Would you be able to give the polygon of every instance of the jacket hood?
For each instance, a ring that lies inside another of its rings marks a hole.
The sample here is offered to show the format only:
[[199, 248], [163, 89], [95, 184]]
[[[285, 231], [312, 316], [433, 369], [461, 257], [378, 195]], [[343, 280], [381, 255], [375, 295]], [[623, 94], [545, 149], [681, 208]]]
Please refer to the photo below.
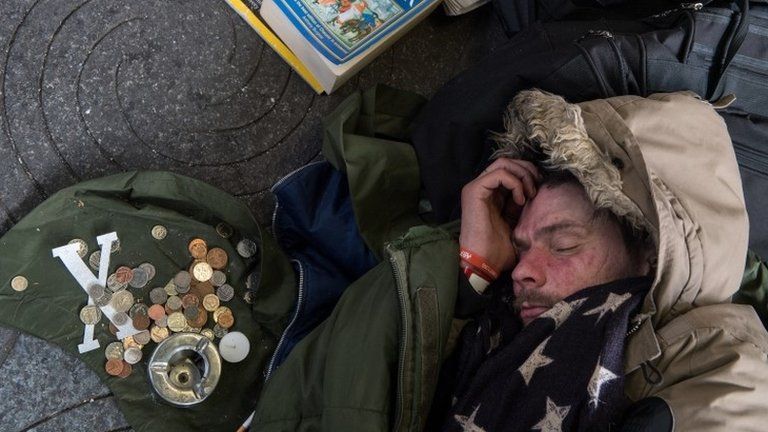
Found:
[[[557, 96], [536, 89], [519, 93], [510, 105], [505, 120], [506, 131], [496, 136], [500, 147], [494, 156], [516, 157], [535, 161], [544, 168], [568, 170], [581, 182], [596, 207], [608, 209], [651, 237], [656, 247], [655, 278], [638, 319], [644, 319], [657, 328], [695, 307], [725, 302], [737, 291], [743, 272], [748, 240], [748, 223], [739, 172], [731, 141], [724, 122], [709, 103], [689, 92], [655, 94], [648, 97], [625, 96], [572, 104]], [[658, 347], [645, 347], [653, 352]]]

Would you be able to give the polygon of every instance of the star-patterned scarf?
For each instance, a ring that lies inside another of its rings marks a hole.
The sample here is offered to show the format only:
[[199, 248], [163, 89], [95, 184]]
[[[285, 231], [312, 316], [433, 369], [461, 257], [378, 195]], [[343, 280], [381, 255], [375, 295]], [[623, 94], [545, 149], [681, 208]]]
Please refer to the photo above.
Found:
[[551, 309], [523, 328], [512, 309], [511, 295], [505, 295], [482, 315], [464, 328], [455, 354], [444, 366], [438, 391], [453, 396], [440, 410], [439, 401], [433, 408], [431, 421], [438, 421], [444, 431], [463, 431], [486, 432], [539, 430], [544, 432], [608, 430], [617, 424], [627, 403], [623, 391], [623, 352], [630, 316], [640, 304], [651, 283], [651, 278], [626, 279], [582, 290], [558, 303]]

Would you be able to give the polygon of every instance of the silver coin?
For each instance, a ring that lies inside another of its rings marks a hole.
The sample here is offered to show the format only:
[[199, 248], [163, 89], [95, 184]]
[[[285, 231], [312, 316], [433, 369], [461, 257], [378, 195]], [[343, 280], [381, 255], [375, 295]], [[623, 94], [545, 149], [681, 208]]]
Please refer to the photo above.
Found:
[[141, 360], [142, 356], [142, 351], [138, 348], [132, 347], [125, 350], [123, 359], [128, 363], [131, 364], [136, 364]]
[[173, 280], [170, 280], [163, 288], [166, 293], [168, 296], [175, 295], [178, 293], [177, 288]]
[[106, 346], [105, 355], [106, 359], [123, 359], [124, 349], [122, 342], [113, 342]]
[[143, 303], [136, 303], [130, 308], [129, 313], [129, 318], [133, 318], [137, 315], [141, 315], [148, 316], [148, 306]]
[[134, 341], [141, 345], [145, 345], [149, 343], [151, 339], [150, 335], [150, 331], [145, 330], [133, 335]]
[[68, 242], [68, 244], [77, 244], [78, 246], [77, 254], [82, 258], [85, 258], [88, 252], [88, 248], [87, 244], [84, 240], [76, 238]]
[[94, 325], [98, 323], [101, 318], [102, 314], [101, 310], [97, 306], [93, 305], [87, 305], [81, 309], [79, 315], [82, 322], [87, 325]]
[[18, 275], [11, 280], [11, 285], [12, 289], [18, 292], [22, 292], [28, 288], [28, 281], [24, 276]]
[[177, 296], [169, 296], [166, 305], [170, 310], [177, 311], [181, 309], [182, 307], [182, 300]]
[[180, 287], [184, 288], [189, 286], [191, 282], [191, 275], [186, 271], [183, 270], [179, 272], [176, 275], [173, 280], [177, 290]]
[[112, 320], [111, 320], [114, 325], [119, 327], [125, 325], [129, 320], [130, 319], [128, 315], [124, 312], [117, 312], [112, 316]]
[[212, 275], [210, 280], [211, 284], [218, 287], [226, 283], [226, 275], [222, 272], [218, 270], [215, 270]]
[[112, 297], [111, 293], [107, 291], [104, 291], [103, 295], [94, 299], [94, 304], [100, 308], [107, 306], [110, 302]]
[[134, 297], [132, 293], [126, 290], [115, 292], [110, 303], [115, 310], [119, 312], [128, 312], [134, 304]]
[[168, 300], [168, 295], [164, 288], [153, 288], [149, 293], [150, 301], [154, 304], [163, 304]]
[[133, 276], [129, 282], [129, 285], [134, 288], [143, 288], [147, 283], [149, 279], [147, 272], [143, 269], [139, 267], [132, 269]]
[[93, 283], [88, 286], [86, 290], [91, 298], [96, 299], [103, 297], [105, 293], [105, 288], [99, 284], [97, 283]]
[[150, 263], [146, 262], [141, 264], [137, 267], [142, 269], [147, 273], [148, 279], [148, 280], [152, 280], [155, 276], [156, 274], [156, 270], [155, 266]]
[[222, 302], [227, 302], [233, 299], [234, 295], [234, 289], [231, 285], [225, 284], [216, 290], [216, 294]]
[[159, 240], [163, 240], [167, 235], [167, 230], [165, 226], [161, 225], [155, 225], [151, 230], [151, 234], [154, 239]]
[[213, 330], [215, 337], [220, 338], [224, 337], [228, 332], [228, 329], [223, 327], [216, 323], [213, 329]]
[[177, 294], [185, 294], [189, 292], [191, 287], [188, 285], [186, 286], [177, 286], [176, 288]]
[[119, 252], [121, 248], [121, 244], [119, 239], [117, 239], [111, 244], [110, 253], [112, 253], [110, 254]]
[[190, 306], [192, 307], [185, 308], [183, 313], [185, 318], [189, 321], [193, 321], [198, 318], [200, 312], [199, 308], [195, 306]]
[[255, 255], [258, 251], [258, 247], [256, 243], [249, 239], [243, 239], [238, 243], [236, 247], [238, 254], [245, 258], [249, 258]]
[[115, 292], [121, 291], [126, 289], [127, 287], [127, 283], [122, 283], [118, 282], [117, 277], [115, 273], [109, 275], [107, 281], [107, 287], [110, 291]]
[[168, 317], [167, 315], [163, 315], [161, 319], [155, 321], [155, 325], [162, 328], [166, 328], [168, 324]]
[[225, 223], [220, 223], [215, 227], [216, 231], [220, 236], [224, 238], [228, 238], [232, 236], [233, 232], [233, 228], [229, 225]]
[[94, 270], [98, 271], [100, 264], [101, 255], [101, 251], [100, 250], [96, 250], [90, 255], [89, 260], [89, 266]]
[[197, 262], [193, 267], [193, 275], [196, 280], [201, 282], [205, 282], [209, 280], [212, 276], [213, 272], [211, 265], [206, 262]]

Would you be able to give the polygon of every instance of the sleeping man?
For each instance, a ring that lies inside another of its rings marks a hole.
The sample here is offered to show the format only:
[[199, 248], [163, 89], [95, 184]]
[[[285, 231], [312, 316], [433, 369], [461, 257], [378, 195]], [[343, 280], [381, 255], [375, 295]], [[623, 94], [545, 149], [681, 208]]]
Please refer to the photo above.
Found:
[[401, 431], [565, 431], [572, 430], [677, 431], [764, 431], [768, 402], [768, 336], [752, 307], [732, 304], [731, 296], [739, 289], [746, 255], [748, 224], [738, 169], [726, 127], [711, 105], [690, 93], [655, 94], [647, 98], [629, 96], [571, 104], [557, 96], [535, 90], [522, 92], [511, 102], [494, 161], [461, 191], [462, 222], [442, 227], [417, 227], [385, 248], [383, 261], [345, 291], [329, 318], [298, 344], [264, 389], [254, 420], [256, 430]]

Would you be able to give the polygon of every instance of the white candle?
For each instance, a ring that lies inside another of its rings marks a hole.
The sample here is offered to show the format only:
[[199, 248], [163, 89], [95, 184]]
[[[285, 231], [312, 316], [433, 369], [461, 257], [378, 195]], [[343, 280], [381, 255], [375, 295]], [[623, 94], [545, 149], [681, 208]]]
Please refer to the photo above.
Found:
[[232, 363], [240, 362], [246, 358], [250, 350], [250, 344], [248, 338], [241, 332], [228, 332], [221, 340], [219, 344], [219, 350], [222, 358], [226, 361]]

